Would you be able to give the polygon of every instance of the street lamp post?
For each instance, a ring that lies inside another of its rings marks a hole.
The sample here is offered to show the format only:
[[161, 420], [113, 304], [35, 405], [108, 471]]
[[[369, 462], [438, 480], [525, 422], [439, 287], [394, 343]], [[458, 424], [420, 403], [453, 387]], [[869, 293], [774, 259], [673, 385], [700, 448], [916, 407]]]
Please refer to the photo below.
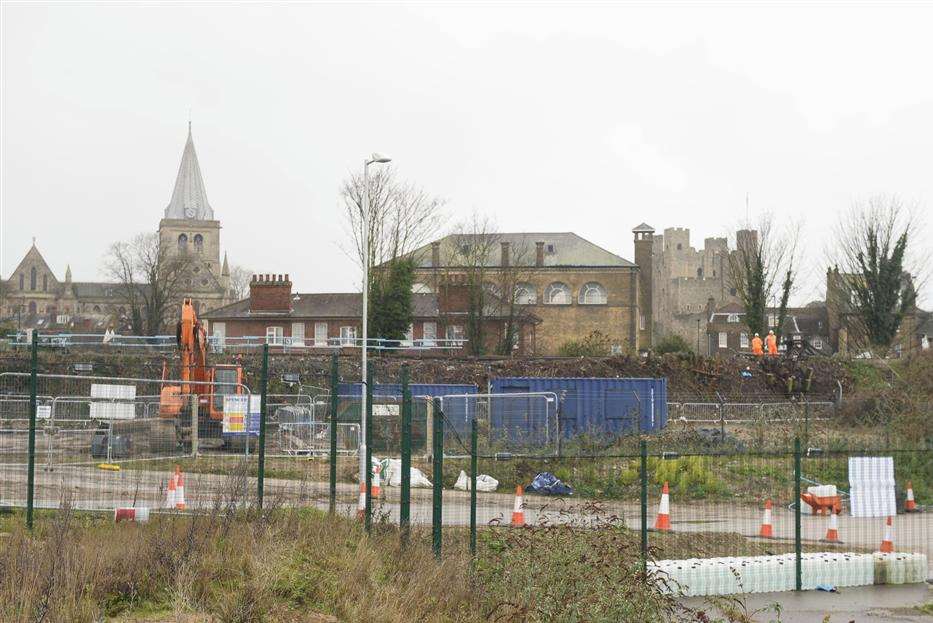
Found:
[[369, 249], [369, 203], [368, 166], [375, 163], [384, 164], [392, 160], [382, 154], [374, 153], [368, 158], [364, 159], [362, 198], [362, 229], [363, 275], [361, 331], [362, 335], [361, 374], [361, 422], [359, 455], [360, 459], [360, 483], [366, 483], [366, 470], [370, 468], [366, 463], [366, 448], [369, 441], [366, 437], [367, 423], [367, 407], [368, 337], [368, 291], [370, 254]]

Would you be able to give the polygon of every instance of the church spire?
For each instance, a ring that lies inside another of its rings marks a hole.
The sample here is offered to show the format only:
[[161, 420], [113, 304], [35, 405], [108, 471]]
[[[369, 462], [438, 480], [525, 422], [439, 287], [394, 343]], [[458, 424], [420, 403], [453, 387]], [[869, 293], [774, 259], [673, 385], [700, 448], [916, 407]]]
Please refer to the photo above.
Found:
[[190, 119], [188, 125], [188, 134], [171, 199], [165, 210], [165, 218], [174, 219], [186, 219], [209, 220], [214, 220], [213, 211], [208, 201], [204, 184], [192, 137]]
[[229, 276], [229, 271], [227, 255], [226, 251], [225, 250], [224, 257], [224, 258], [222, 266], [222, 270], [221, 274], [224, 276]]
[[72, 280], [72, 274], [70, 266], [70, 264], [66, 265], [65, 279], [66, 283], [70, 283]]

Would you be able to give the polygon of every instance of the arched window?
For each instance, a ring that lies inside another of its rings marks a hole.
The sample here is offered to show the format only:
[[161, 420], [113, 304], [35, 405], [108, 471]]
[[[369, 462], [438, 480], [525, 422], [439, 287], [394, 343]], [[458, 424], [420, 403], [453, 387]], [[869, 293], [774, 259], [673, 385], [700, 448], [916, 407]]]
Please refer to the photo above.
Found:
[[515, 302], [518, 304], [527, 305], [536, 303], [536, 291], [534, 286], [529, 283], [518, 283], [515, 287]]
[[432, 288], [426, 284], [417, 282], [412, 284], [412, 293], [419, 294], [432, 294]]
[[196, 234], [193, 239], [194, 245], [196, 252], [201, 253], [203, 250], [203, 236], [200, 234]]
[[37, 284], [37, 272], [35, 267], [32, 267], [30, 273], [30, 290], [36, 290]]
[[48, 275], [44, 274], [42, 279], [43, 285], [43, 291], [48, 291]]
[[566, 284], [559, 282], [553, 282], [546, 288], [544, 300], [545, 304], [559, 305], [564, 304], [571, 304], [572, 300], [572, 297], [570, 289]]
[[19, 276], [19, 290], [24, 290], [25, 280], [25, 275], [21, 273]]
[[183, 233], [179, 235], [178, 240], [178, 246], [179, 250], [183, 251], [187, 251], [187, 247], [188, 239], [187, 235]]
[[605, 304], [607, 303], [607, 293], [604, 287], [600, 284], [596, 282], [590, 282], [585, 284], [581, 289], [578, 303], [586, 305]]

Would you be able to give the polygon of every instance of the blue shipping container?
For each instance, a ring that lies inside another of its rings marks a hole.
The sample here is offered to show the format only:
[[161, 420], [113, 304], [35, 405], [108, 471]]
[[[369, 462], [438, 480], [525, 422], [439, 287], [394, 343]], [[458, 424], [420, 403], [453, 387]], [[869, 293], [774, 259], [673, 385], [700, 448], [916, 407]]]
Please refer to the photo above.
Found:
[[[612, 433], [619, 434], [642, 432], [658, 432], [667, 424], [667, 379], [603, 378], [553, 378], [511, 377], [491, 379], [490, 390], [492, 394], [554, 392], [561, 404], [560, 425], [565, 438], [585, 433], [598, 434]], [[500, 401], [493, 403], [492, 426], [502, 425], [507, 418], [495, 413], [497, 404], [507, 404]]]

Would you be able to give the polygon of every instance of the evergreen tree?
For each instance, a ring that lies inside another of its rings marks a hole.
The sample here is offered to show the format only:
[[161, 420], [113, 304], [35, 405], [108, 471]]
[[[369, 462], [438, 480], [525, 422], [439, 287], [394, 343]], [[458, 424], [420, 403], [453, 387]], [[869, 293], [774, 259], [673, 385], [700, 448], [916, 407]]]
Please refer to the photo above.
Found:
[[850, 339], [878, 355], [884, 356], [895, 340], [905, 315], [912, 312], [916, 302], [915, 287], [907, 266], [908, 243], [915, 224], [898, 200], [875, 197], [863, 205], [856, 206], [841, 222], [839, 230], [844, 268], [843, 280], [851, 296], [849, 303], [854, 317], [849, 327]]
[[369, 310], [369, 332], [371, 338], [380, 338], [396, 342], [403, 339], [413, 319], [412, 287], [414, 280], [414, 261], [409, 258], [398, 258], [388, 263], [373, 274], [370, 287]]

